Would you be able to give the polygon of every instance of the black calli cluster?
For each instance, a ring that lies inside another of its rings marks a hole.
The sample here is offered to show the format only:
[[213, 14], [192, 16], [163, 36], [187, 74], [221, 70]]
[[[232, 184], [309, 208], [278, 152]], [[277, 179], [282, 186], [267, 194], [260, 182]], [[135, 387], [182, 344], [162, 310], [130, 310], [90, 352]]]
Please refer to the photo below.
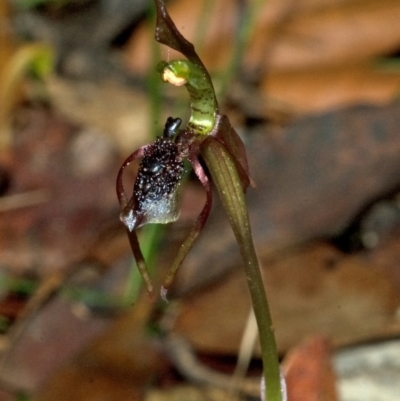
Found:
[[184, 172], [183, 159], [183, 155], [175, 140], [182, 119], [169, 117], [165, 125], [163, 136], [158, 138], [144, 150], [144, 156], [141, 162], [133, 189], [132, 197], [121, 213], [121, 220], [127, 227], [131, 231], [147, 223], [165, 223], [176, 220], [179, 216], [179, 207], [177, 199], [177, 191]]

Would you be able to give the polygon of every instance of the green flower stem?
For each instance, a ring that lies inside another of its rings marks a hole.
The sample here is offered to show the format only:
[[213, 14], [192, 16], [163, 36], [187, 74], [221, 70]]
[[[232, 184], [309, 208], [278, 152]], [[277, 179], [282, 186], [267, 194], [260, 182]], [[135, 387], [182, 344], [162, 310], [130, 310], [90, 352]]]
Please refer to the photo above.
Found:
[[157, 67], [157, 69], [161, 74], [163, 80], [171, 83], [177, 86], [185, 85], [190, 95], [191, 105], [191, 116], [187, 127], [197, 134], [206, 135], [210, 133], [215, 124], [216, 116], [218, 112], [218, 106], [213, 87], [208, 75], [206, 75], [202, 69], [189, 61], [185, 60], [174, 60], [170, 62], [161, 61]]
[[259, 332], [260, 342], [266, 387], [265, 401], [282, 401], [279, 364], [271, 317], [258, 262], [254, 247], [244, 195], [240, 179], [234, 161], [224, 146], [213, 138], [208, 137], [201, 146], [202, 155], [211, 175], [228, 216], [239, 246], [243, 261]]

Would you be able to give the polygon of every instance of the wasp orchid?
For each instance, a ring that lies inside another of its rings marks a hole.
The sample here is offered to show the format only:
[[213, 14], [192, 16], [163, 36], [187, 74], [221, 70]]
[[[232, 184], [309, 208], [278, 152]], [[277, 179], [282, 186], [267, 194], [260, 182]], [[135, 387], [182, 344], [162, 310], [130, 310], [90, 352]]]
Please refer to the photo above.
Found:
[[[198, 178], [206, 190], [206, 203], [168, 271], [161, 291], [164, 299], [176, 273], [206, 223], [212, 204], [212, 195], [209, 179], [200, 162], [200, 158], [212, 141], [216, 142], [215, 146], [222, 146], [226, 153], [230, 153], [236, 168], [240, 173], [242, 189], [248, 187], [247, 163], [242, 142], [231, 126], [226, 116], [221, 116], [215, 111], [217, 105], [212, 87], [207, 87], [208, 82], [204, 82], [204, 75], [198, 71], [192, 63], [184, 60], [180, 60], [161, 64], [160, 71], [163, 79], [173, 83], [183, 81], [192, 97], [192, 115], [186, 128], [180, 129], [181, 119], [169, 117], [166, 122], [162, 136], [158, 137], [155, 141], [140, 148], [130, 155], [121, 166], [117, 179], [117, 193], [121, 207], [120, 218], [127, 228], [132, 250], [149, 294], [154, 290], [138, 242], [135, 230], [143, 225], [151, 223], [167, 223], [175, 221], [179, 216], [179, 188], [184, 170], [184, 160], [188, 160]], [[141, 161], [131, 197], [128, 199], [123, 184], [123, 172], [130, 163], [141, 157]]]
[[[211, 79], [205, 67], [195, 51], [193, 45], [182, 36], [171, 19], [162, 0], [155, 0], [157, 18], [155, 36], [157, 41], [183, 54], [187, 59], [160, 63], [157, 68], [163, 81], [179, 86], [185, 86], [189, 92], [191, 104], [191, 115], [187, 126], [181, 129], [181, 119], [171, 117], [167, 119], [162, 135], [153, 142], [138, 149], [127, 158], [119, 170], [116, 187], [121, 209], [120, 217], [127, 229], [129, 239], [134, 256], [148, 292], [153, 294], [153, 286], [137, 239], [136, 228], [151, 223], [168, 223], [176, 220], [179, 215], [179, 189], [184, 170], [183, 161], [188, 160], [206, 192], [206, 203], [179, 250], [167, 273], [160, 293], [164, 301], [175, 275], [203, 228], [209, 215], [212, 203], [211, 180], [215, 186], [236, 237], [242, 257], [259, 331], [266, 386], [265, 399], [269, 401], [282, 401], [279, 365], [271, 319], [260, 270], [253, 243], [244, 194], [249, 184], [248, 165], [244, 145], [225, 115], [220, 114]], [[133, 187], [132, 195], [129, 199], [125, 192], [122, 179], [125, 168], [136, 159], [141, 159], [137, 177]], [[200, 161], [204, 161], [210, 175], [209, 177], [204, 170]]]

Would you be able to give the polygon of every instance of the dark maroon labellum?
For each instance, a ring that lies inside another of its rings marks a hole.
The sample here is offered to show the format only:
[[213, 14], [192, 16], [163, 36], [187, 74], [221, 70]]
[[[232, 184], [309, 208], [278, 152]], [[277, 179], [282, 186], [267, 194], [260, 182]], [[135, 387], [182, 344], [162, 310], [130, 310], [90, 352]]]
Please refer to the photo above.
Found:
[[149, 154], [142, 159], [134, 187], [134, 195], [137, 200], [137, 209], [141, 210], [146, 203], [159, 201], [161, 198], [166, 197], [173, 193], [182, 177], [183, 171], [183, 163], [179, 156], [177, 145], [173, 142], [164, 138], [158, 138], [149, 150]]
[[184, 165], [177, 145], [172, 138], [176, 133], [181, 122], [181, 119], [172, 119], [170, 116], [165, 126], [163, 137], [160, 137], [146, 149], [144, 156], [140, 164], [137, 177], [134, 185], [132, 198], [124, 209], [121, 214], [121, 219], [128, 228], [131, 231], [147, 223], [160, 223], [164, 224], [176, 220], [179, 216], [179, 205], [177, 201], [177, 190], [184, 171]]

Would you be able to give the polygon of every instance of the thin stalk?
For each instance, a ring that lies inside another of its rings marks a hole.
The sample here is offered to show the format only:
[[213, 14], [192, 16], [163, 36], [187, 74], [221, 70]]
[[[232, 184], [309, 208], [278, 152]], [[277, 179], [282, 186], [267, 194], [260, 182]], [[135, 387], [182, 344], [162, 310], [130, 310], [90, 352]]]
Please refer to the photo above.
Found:
[[[156, 268], [157, 248], [161, 238], [164, 234], [165, 230], [163, 225], [154, 224], [144, 227], [140, 236], [141, 247], [142, 253], [149, 271], [150, 276], [154, 278], [154, 273]], [[132, 263], [129, 274], [127, 286], [126, 285], [124, 298], [125, 304], [134, 303], [138, 299], [142, 285], [142, 278], [140, 272], [136, 267], [135, 263]]]
[[207, 146], [202, 146], [202, 155], [208, 167], [224, 207], [227, 213], [233, 230], [237, 240], [244, 263], [245, 271], [259, 332], [260, 342], [266, 387], [265, 401], [282, 401], [278, 356], [270, 312], [259, 266], [252, 238], [250, 225], [245, 201], [240, 179], [234, 162], [224, 146], [215, 141], [208, 141]]

